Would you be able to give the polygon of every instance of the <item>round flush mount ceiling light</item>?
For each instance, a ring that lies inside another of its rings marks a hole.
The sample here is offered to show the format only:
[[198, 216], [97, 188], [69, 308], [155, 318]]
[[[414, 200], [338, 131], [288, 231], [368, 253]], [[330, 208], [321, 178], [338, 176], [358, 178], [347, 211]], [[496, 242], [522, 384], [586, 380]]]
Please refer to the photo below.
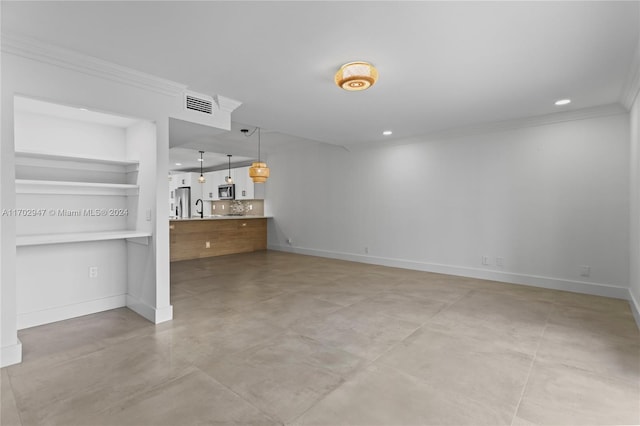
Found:
[[560, 99], [555, 102], [555, 105], [558, 106], [568, 105], [572, 101], [569, 99]]
[[335, 76], [335, 83], [344, 90], [351, 91], [358, 91], [367, 89], [373, 85], [378, 80], [378, 73], [376, 68], [372, 65], [366, 62], [360, 61], [346, 63], [339, 69]]

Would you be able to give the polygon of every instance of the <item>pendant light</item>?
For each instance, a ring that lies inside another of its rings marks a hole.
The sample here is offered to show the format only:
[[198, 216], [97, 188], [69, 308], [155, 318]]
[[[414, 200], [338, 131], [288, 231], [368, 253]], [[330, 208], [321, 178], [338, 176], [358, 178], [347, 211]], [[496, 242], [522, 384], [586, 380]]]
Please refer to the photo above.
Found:
[[270, 171], [266, 163], [262, 162], [260, 156], [260, 129], [258, 126], [258, 161], [253, 163], [249, 170], [249, 175], [254, 183], [265, 183], [270, 174]]
[[201, 184], [206, 182], [206, 180], [203, 174], [203, 157], [204, 151], [199, 151], [200, 155], [200, 160], [199, 158], [200, 164], [200, 175], [198, 179], [198, 182], [201, 183]]
[[225, 179], [226, 183], [231, 184], [233, 183], [233, 179], [231, 177], [230, 168], [231, 163], [231, 159], [232, 155], [228, 154], [227, 153], [228, 159], [228, 175]]

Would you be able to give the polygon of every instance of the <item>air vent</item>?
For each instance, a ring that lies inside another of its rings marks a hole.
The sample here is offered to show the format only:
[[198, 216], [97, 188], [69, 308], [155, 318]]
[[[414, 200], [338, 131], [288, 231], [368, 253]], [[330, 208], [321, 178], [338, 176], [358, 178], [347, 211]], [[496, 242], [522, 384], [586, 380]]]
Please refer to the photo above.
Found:
[[194, 96], [189, 94], [185, 94], [185, 108], [188, 110], [200, 112], [205, 114], [212, 115], [213, 113], [213, 101], [205, 98]]

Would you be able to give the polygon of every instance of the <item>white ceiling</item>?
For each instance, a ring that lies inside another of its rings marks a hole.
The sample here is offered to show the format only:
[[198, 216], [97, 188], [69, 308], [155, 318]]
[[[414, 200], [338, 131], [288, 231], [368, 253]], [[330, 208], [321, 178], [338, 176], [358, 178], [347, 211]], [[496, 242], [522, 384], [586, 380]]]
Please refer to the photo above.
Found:
[[[628, 79], [638, 40], [639, 2], [419, 2], [338, 2], [147, 1], [137, 2], [2, 2], [2, 30], [25, 35], [188, 85], [191, 90], [205, 94], [219, 94], [244, 103], [233, 114], [233, 120], [282, 134], [343, 145], [373, 142], [386, 138], [403, 138], [483, 123], [534, 116], [619, 102]], [[333, 82], [334, 73], [343, 63], [355, 60], [368, 60], [379, 69], [380, 81], [368, 91], [353, 93], [338, 89]], [[561, 109], [553, 105], [554, 100], [568, 96], [574, 102]], [[382, 130], [393, 130], [393, 136], [382, 137]]]

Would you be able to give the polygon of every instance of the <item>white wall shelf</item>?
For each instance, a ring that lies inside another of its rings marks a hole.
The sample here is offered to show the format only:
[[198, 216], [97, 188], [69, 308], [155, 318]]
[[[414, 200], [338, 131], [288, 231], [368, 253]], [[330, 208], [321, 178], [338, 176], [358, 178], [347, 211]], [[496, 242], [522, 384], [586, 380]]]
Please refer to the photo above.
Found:
[[138, 185], [130, 184], [99, 183], [89, 182], [62, 181], [16, 179], [16, 194], [54, 194], [77, 195], [102, 195], [123, 196], [138, 195]]
[[16, 236], [16, 246], [21, 247], [27, 246], [44, 245], [72, 243], [126, 239], [139, 244], [148, 244], [148, 238], [151, 237], [151, 233], [128, 230], [120, 230], [118, 231], [88, 232], [72, 233], [48, 234], [26, 235], [20, 235]]
[[65, 154], [52, 153], [40, 151], [16, 150], [15, 152], [16, 158], [48, 160], [80, 162], [110, 165], [121, 166], [138, 166], [139, 161], [131, 160], [122, 160], [112, 159]]

